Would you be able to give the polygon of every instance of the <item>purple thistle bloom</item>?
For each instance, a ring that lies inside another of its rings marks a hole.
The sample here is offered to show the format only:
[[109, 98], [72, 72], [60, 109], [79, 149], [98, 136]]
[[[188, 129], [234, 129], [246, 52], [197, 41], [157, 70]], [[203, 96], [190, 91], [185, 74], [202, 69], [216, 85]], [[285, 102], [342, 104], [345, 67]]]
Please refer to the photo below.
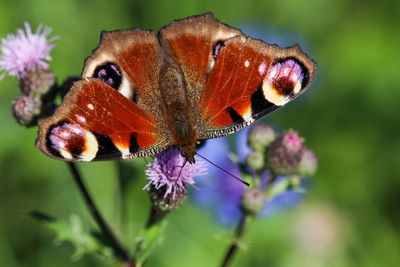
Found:
[[0, 57], [0, 71], [6, 71], [0, 76], [0, 80], [4, 77], [6, 73], [11, 76], [16, 76], [20, 79], [28, 72], [36, 68], [39, 68], [45, 70], [48, 68], [48, 64], [44, 60], [48, 61], [51, 60], [50, 51], [55, 45], [50, 43], [59, 38], [57, 37], [53, 37], [47, 40], [47, 36], [51, 33], [51, 29], [45, 26], [43, 30], [40, 24], [35, 33], [32, 33], [30, 25], [28, 23], [24, 23], [25, 28], [25, 32], [21, 29], [17, 29], [17, 34], [8, 34], [6, 38], [3, 38], [0, 49], [2, 53]]
[[146, 179], [150, 180], [148, 184], [143, 189], [149, 189], [152, 185], [156, 191], [157, 190], [165, 189], [164, 199], [169, 196], [173, 198], [180, 193], [185, 193], [187, 184], [194, 186], [194, 182], [193, 177], [206, 174], [206, 163], [196, 158], [196, 164], [185, 163], [185, 158], [181, 156], [179, 151], [176, 147], [172, 147], [167, 150], [155, 156], [153, 163], [146, 164], [148, 168], [145, 172], [147, 176]]

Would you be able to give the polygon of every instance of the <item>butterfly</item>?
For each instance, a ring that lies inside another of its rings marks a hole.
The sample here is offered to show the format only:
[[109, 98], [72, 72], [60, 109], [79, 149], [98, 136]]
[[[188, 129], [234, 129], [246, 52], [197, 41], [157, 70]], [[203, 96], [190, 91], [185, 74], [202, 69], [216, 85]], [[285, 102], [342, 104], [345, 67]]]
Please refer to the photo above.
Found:
[[316, 65], [297, 45], [287, 48], [281, 48], [247, 36], [241, 31], [220, 22], [210, 13], [175, 21], [158, 32], [140, 29], [133, 29], [102, 32], [100, 44], [86, 60], [82, 73], [82, 79], [74, 83], [62, 103], [51, 117], [40, 120], [36, 146], [48, 156], [65, 161], [90, 161], [134, 158], [151, 156], [161, 152], [172, 146], [176, 146], [189, 163], [195, 163], [196, 144], [202, 140], [229, 135], [251, 124], [288, 103], [304, 92], [310, 85], [315, 75]]

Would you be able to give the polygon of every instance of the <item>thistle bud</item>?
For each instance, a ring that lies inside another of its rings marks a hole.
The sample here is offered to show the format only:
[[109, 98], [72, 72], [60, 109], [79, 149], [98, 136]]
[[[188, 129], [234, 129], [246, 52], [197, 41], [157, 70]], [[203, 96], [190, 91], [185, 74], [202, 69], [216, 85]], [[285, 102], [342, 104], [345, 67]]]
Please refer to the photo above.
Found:
[[260, 152], [256, 151], [247, 156], [246, 160], [246, 164], [253, 169], [257, 171], [263, 169], [265, 165], [265, 163], [264, 154]]
[[36, 118], [40, 113], [41, 105], [41, 101], [37, 99], [30, 96], [28, 96], [22, 95], [13, 101], [12, 106], [12, 112], [14, 117], [17, 121], [20, 124], [24, 126], [31, 126], [35, 124], [36, 122]]
[[242, 196], [241, 207], [244, 213], [253, 216], [257, 215], [263, 208], [265, 204], [266, 198], [263, 192], [258, 188], [251, 188], [253, 189], [246, 190], [243, 194]]
[[304, 148], [303, 143], [304, 139], [298, 135], [298, 133], [293, 131], [289, 131], [272, 142], [267, 151], [267, 165], [272, 171], [276, 176], [292, 174], [296, 173], [296, 171], [301, 160]]
[[301, 176], [311, 176], [315, 173], [317, 166], [317, 159], [314, 153], [310, 150], [305, 148], [302, 152], [301, 158], [299, 163], [297, 167], [297, 174]]
[[55, 77], [52, 71], [45, 69], [36, 68], [26, 73], [19, 81], [21, 90], [23, 94], [36, 97], [40, 97], [48, 92], [55, 83], [56, 82]]
[[277, 135], [274, 129], [271, 127], [267, 125], [263, 124], [257, 124], [251, 128], [248, 134], [247, 141], [249, 146], [253, 151], [257, 151], [264, 152], [265, 150], [271, 143], [275, 139]]
[[172, 211], [176, 210], [181, 207], [184, 202], [185, 202], [187, 195], [187, 188], [186, 184], [184, 184], [184, 188], [180, 191], [178, 192], [174, 195], [169, 194], [165, 195], [167, 186], [166, 188], [165, 186], [159, 189], [157, 189], [153, 186], [151, 186], [149, 190], [151, 202], [152, 202], [153, 206], [160, 210], [164, 212]]

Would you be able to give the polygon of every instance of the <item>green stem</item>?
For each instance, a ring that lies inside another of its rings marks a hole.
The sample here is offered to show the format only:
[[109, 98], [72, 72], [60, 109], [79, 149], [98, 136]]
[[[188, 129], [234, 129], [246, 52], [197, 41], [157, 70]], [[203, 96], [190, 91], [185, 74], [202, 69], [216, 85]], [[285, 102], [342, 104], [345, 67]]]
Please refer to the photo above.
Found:
[[161, 221], [167, 214], [169, 212], [162, 211], [152, 205], [152, 207], [150, 211], [149, 217], [146, 224], [146, 228], [149, 228]]
[[148, 219], [145, 228], [141, 232], [139, 240], [134, 254], [137, 261], [137, 267], [139, 267], [143, 265], [145, 261], [159, 241], [162, 234], [166, 225], [165, 218], [169, 211], [163, 211], [159, 209], [152, 205]]
[[220, 267], [225, 267], [229, 265], [229, 264], [232, 260], [239, 246], [239, 244], [242, 238], [247, 227], [251, 220], [251, 216], [247, 215], [243, 215], [245, 216], [242, 216], [236, 228], [235, 233], [230, 246], [226, 253], [222, 263]]
[[102, 216], [89, 193], [78, 170], [73, 162], [67, 162], [68, 166], [79, 189], [83, 197], [89, 211], [95, 221], [101, 230], [102, 233], [113, 249], [117, 256], [125, 262], [127, 266], [135, 266], [134, 260], [130, 258], [128, 254], [125, 250], [121, 245], [105, 221]]

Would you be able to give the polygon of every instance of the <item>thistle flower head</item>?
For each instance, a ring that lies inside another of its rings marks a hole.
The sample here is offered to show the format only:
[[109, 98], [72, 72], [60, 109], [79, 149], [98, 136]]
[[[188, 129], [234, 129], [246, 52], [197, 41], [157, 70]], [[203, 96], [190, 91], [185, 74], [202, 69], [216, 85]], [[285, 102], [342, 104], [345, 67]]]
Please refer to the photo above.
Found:
[[297, 167], [297, 173], [302, 176], [310, 176], [314, 174], [317, 168], [317, 159], [313, 151], [310, 150], [306, 148], [302, 151], [301, 159]]
[[[45, 61], [51, 60], [50, 53], [51, 49], [56, 45], [50, 43], [59, 38], [57, 37], [47, 38], [51, 31], [49, 27], [44, 27], [43, 31], [40, 24], [35, 33], [32, 33], [30, 25], [25, 22], [25, 31], [21, 29], [17, 29], [17, 33], [7, 35], [7, 37], [2, 39], [0, 49], [2, 53], [0, 56], [0, 72], [4, 71], [11, 76], [17, 76], [19, 79], [25, 76], [26, 73], [36, 68], [45, 70], [49, 67]], [[0, 80], [5, 76], [5, 72], [0, 76]]]
[[303, 149], [304, 151], [304, 144], [303, 146], [304, 139], [297, 134], [299, 133], [292, 131], [287, 132], [273, 141], [269, 147], [266, 153], [267, 161], [267, 165], [272, 171], [276, 175], [284, 175], [295, 174], [297, 167], [301, 160], [302, 154]]
[[13, 115], [17, 122], [22, 125], [25, 126], [31, 126], [34, 124], [35, 120], [35, 116], [37, 116], [40, 112], [41, 104], [40, 100], [37, 99], [30, 96], [22, 95], [13, 101], [12, 109]]
[[282, 136], [282, 144], [288, 151], [292, 152], [296, 152], [303, 148], [304, 138], [301, 137], [296, 131], [290, 130]]
[[263, 152], [271, 143], [276, 138], [277, 134], [274, 129], [270, 126], [262, 123], [252, 126], [248, 134], [247, 138], [247, 142], [250, 148], [254, 151], [258, 151]]
[[266, 198], [265, 193], [259, 188], [252, 188], [250, 189], [245, 191], [242, 196], [241, 208], [244, 213], [254, 216], [258, 214], [264, 207], [265, 206]]
[[194, 181], [193, 179], [195, 176], [204, 175], [206, 170], [204, 162], [198, 160], [195, 164], [185, 163], [185, 158], [181, 156], [179, 151], [176, 147], [172, 147], [167, 150], [155, 156], [153, 163], [149, 163], [147, 166], [148, 168], [145, 172], [149, 181], [149, 182], [144, 189], [157, 190], [161, 190], [165, 192], [162, 197], [165, 198], [169, 197], [173, 199], [177, 197], [180, 194], [186, 194], [186, 184], [194, 185]]

